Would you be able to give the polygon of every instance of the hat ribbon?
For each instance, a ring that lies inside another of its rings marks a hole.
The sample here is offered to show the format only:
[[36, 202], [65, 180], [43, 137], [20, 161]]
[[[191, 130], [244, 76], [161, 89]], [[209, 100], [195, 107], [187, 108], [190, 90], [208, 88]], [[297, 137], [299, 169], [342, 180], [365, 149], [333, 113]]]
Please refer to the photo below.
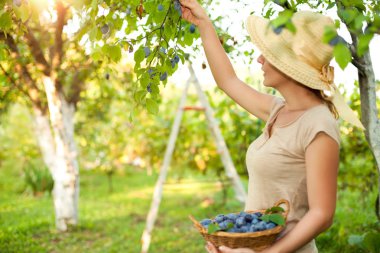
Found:
[[320, 78], [323, 81], [328, 85], [328, 89], [331, 93], [328, 99], [332, 101], [338, 112], [340, 117], [347, 122], [352, 124], [356, 126], [361, 129], [365, 130], [365, 128], [354, 112], [346, 103], [343, 96], [342, 95], [337, 87], [333, 82], [334, 78], [334, 69], [333, 67], [328, 65], [324, 65], [322, 68]]
[[329, 84], [331, 84], [334, 80], [334, 67], [327, 64], [323, 66], [321, 70], [320, 79], [325, 82]]

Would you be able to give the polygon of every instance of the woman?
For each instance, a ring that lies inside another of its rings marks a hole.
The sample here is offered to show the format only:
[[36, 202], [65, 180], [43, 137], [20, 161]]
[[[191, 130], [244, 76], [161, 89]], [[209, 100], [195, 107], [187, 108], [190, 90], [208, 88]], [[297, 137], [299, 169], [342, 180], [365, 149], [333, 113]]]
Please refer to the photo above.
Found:
[[[253, 16], [247, 17], [246, 26], [252, 40], [262, 53], [258, 59], [264, 73], [264, 85], [276, 89], [284, 98], [280, 98], [261, 93], [257, 91], [238, 79], [228, 58], [221, 45], [211, 22], [206, 13], [196, 0], [180, 0], [184, 19], [196, 25], [199, 29], [205, 53], [215, 80], [219, 88], [250, 113], [267, 122], [263, 134], [250, 145], [247, 152], [246, 161], [249, 177], [248, 196], [245, 209], [250, 210], [264, 209], [269, 207], [279, 199], [284, 198], [290, 201], [291, 206], [286, 227], [274, 244], [261, 252], [266, 253], [288, 252], [307, 253], [318, 252], [313, 238], [331, 226], [335, 212], [340, 139], [337, 121], [338, 116], [362, 128], [361, 123], [346, 104], [333, 82], [333, 68], [329, 66], [333, 50], [330, 45], [321, 42], [325, 25], [334, 28], [334, 22], [329, 18], [317, 13], [309, 12], [296, 12], [291, 20], [297, 29], [295, 34], [284, 29], [279, 36], [274, 32], [266, 19]], [[220, 252], [253, 253], [251, 249], [230, 249], [223, 246], [218, 249], [208, 242], [206, 248], [208, 252]], [[324, 90], [330, 91], [330, 96], [325, 95]]]

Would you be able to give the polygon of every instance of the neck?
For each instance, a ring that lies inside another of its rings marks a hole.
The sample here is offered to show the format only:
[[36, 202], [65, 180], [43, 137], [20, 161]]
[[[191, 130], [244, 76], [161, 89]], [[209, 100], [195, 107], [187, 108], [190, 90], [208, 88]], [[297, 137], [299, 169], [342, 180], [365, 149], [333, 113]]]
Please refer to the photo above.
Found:
[[278, 91], [282, 94], [286, 102], [286, 104], [284, 108], [288, 111], [302, 111], [322, 103], [322, 102], [311, 90], [304, 86], [295, 82], [290, 82], [285, 85], [278, 87]]

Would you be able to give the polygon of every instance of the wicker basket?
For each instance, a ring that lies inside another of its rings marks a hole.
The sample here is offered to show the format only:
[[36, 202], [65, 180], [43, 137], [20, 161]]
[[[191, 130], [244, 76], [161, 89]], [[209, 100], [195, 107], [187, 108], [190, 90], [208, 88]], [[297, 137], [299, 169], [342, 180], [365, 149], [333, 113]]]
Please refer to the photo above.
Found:
[[[232, 233], [221, 231], [210, 234], [208, 234], [206, 229], [195, 219], [191, 215], [189, 217], [193, 222], [197, 230], [199, 231], [206, 241], [209, 241], [217, 247], [224, 245], [231, 248], [249, 248], [258, 251], [260, 251], [268, 247], [275, 242], [278, 235], [284, 228], [284, 226], [277, 226], [272, 229], [262, 231], [243, 233]], [[274, 206], [279, 206], [284, 203], [286, 206], [285, 213], [284, 211], [283, 215], [286, 221], [290, 206], [288, 201], [284, 199], [281, 199], [274, 204]], [[251, 213], [260, 212], [264, 214], [265, 210], [255, 210], [253, 211], [246, 211], [247, 213]]]

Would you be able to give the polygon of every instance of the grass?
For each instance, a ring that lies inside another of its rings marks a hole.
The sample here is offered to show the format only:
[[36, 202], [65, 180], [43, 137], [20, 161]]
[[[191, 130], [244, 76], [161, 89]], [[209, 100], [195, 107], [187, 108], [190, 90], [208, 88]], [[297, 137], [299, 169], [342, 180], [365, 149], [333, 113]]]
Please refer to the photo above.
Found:
[[[150, 207], [151, 199], [157, 175], [149, 176], [142, 170], [130, 169], [123, 174], [114, 176], [113, 181], [114, 189], [113, 193], [108, 193], [107, 177], [99, 172], [82, 172], [81, 179], [79, 218], [80, 222], [78, 226], [72, 228], [66, 233], [55, 232], [52, 200], [49, 194], [36, 198], [29, 194], [22, 194], [13, 183], [20, 179], [17, 174], [1, 169], [0, 174], [0, 188], [2, 192], [0, 199], [0, 252], [140, 252], [141, 247], [140, 240], [145, 224], [146, 215]], [[164, 188], [164, 193], [155, 227], [152, 235], [151, 252], [202, 252], [204, 245], [202, 239], [192, 226], [188, 217], [189, 213], [199, 218], [211, 216], [220, 211], [231, 211], [236, 208], [241, 209], [240, 204], [231, 199], [225, 207], [221, 206], [222, 200], [220, 185], [216, 182], [203, 179], [190, 178], [177, 182], [169, 179]], [[210, 200], [220, 202], [220, 204], [209, 205]], [[183, 243], [178, 243], [179, 238]]]
[[[81, 184], [79, 218], [79, 226], [70, 228], [70, 232], [62, 233], [56, 232], [54, 228], [54, 214], [51, 196], [47, 194], [36, 198], [23, 190], [22, 180], [17, 172], [3, 166], [0, 170], [0, 252], [68, 252], [72, 253], [81, 252], [140, 252], [141, 246], [140, 241], [157, 176], [156, 174], [149, 176], [144, 171], [128, 167], [122, 174], [115, 175], [113, 179], [114, 192], [108, 193], [107, 176], [100, 172], [81, 171]], [[218, 213], [224, 213], [235, 212], [243, 208], [233, 197], [233, 193], [230, 188], [227, 193], [227, 202], [223, 203], [223, 192], [219, 182], [207, 180], [215, 176], [202, 176], [189, 173], [181, 174], [184, 178], [179, 181], [172, 176], [174, 172], [170, 172], [169, 177], [165, 185], [163, 198], [160, 206], [158, 218], [153, 231], [150, 252], [159, 253], [181, 252], [182, 253], [205, 252], [203, 240], [193, 227], [188, 217], [189, 213], [199, 219], [213, 216]], [[362, 251], [347, 245], [347, 237], [353, 233], [363, 233], [367, 227], [371, 225], [375, 219], [373, 209], [374, 193], [364, 198], [357, 192], [342, 191], [339, 195], [335, 223], [329, 230], [317, 238], [317, 244], [321, 252], [353, 252], [357, 253]]]

